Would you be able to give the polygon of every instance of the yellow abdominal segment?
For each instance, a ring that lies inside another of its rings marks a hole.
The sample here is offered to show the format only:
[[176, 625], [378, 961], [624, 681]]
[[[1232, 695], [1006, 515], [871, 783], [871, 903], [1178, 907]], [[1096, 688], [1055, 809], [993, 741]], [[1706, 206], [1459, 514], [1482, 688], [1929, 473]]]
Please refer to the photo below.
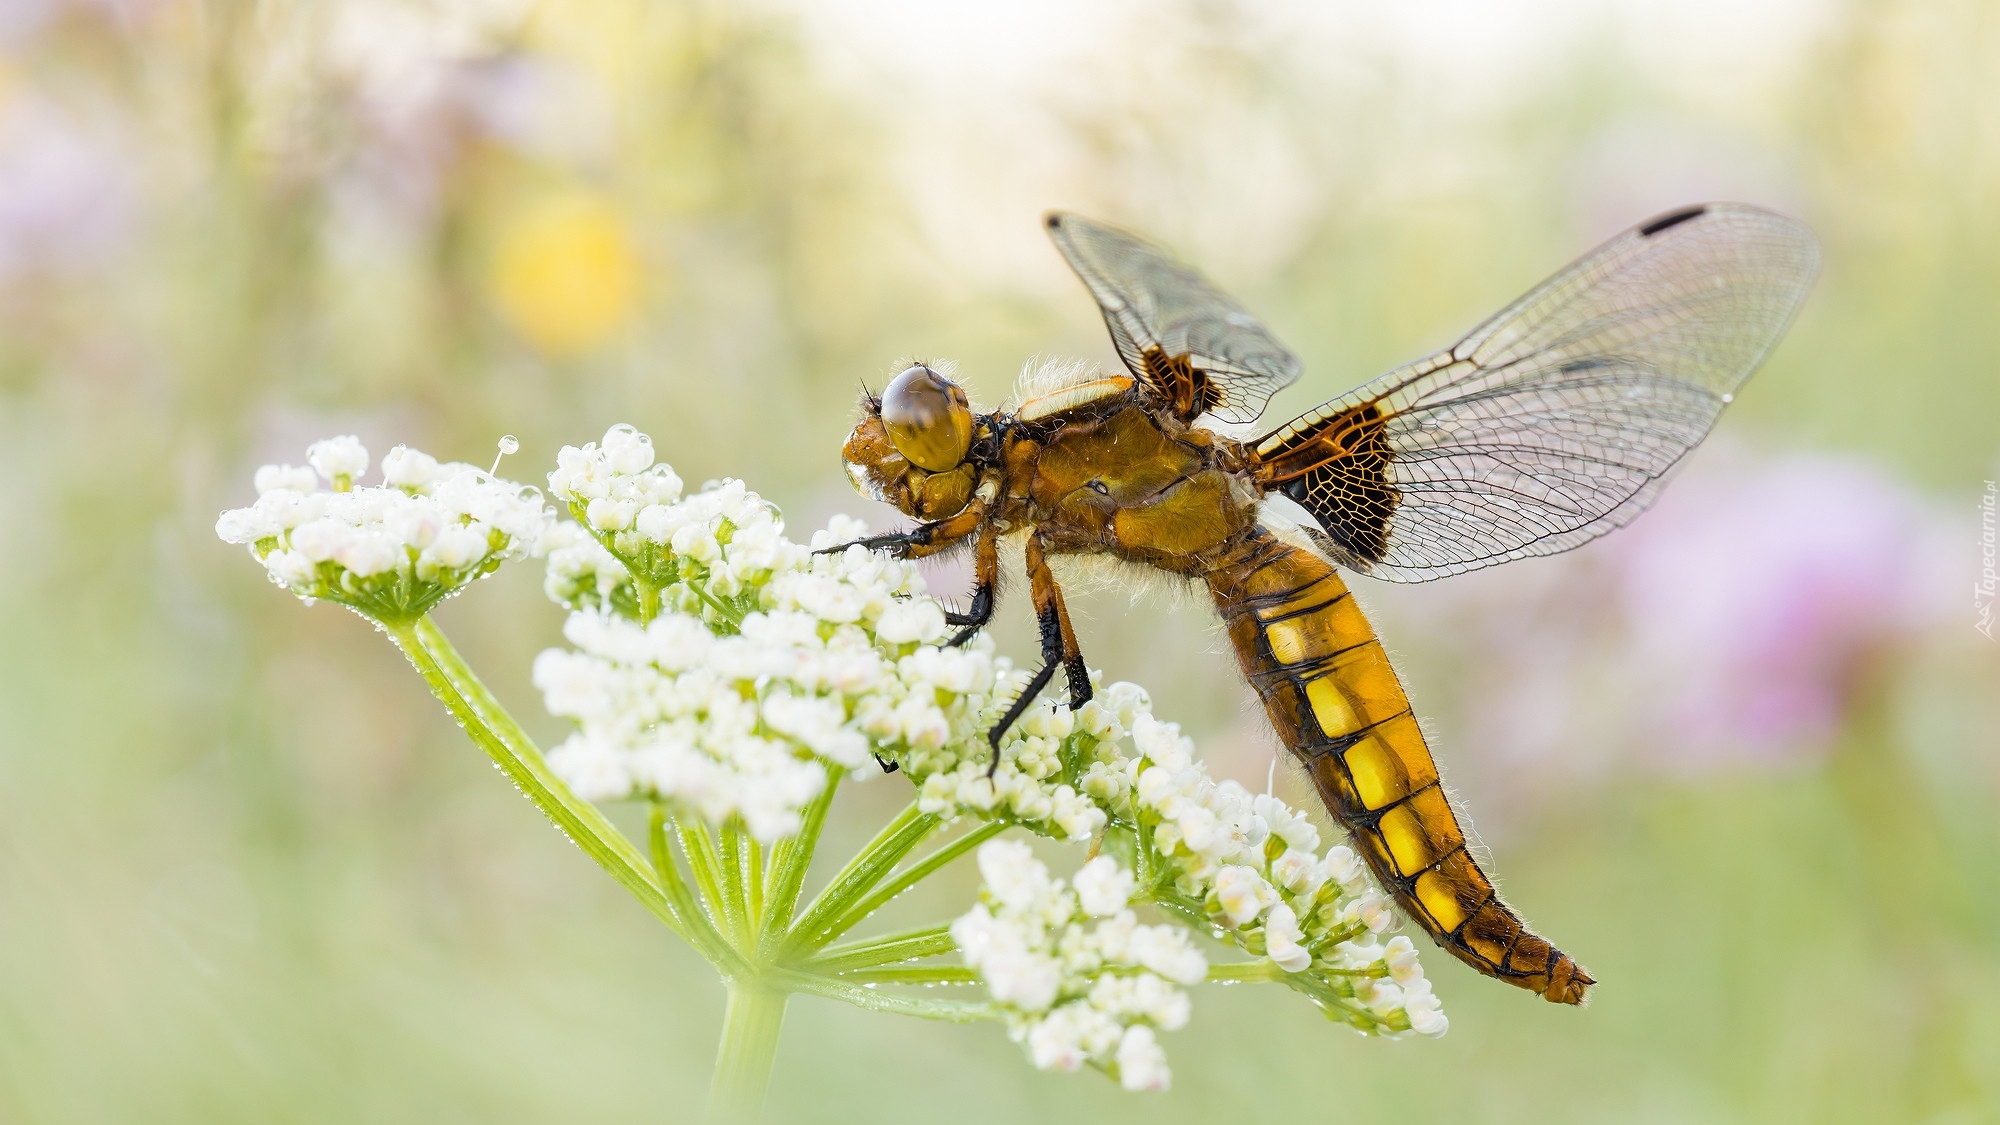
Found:
[[1351, 834], [1354, 845], [1405, 911], [1445, 949], [1482, 972], [1542, 993], [1553, 1002], [1580, 1003], [1593, 980], [1574, 961], [1531, 932], [1497, 895], [1469, 852], [1401, 683], [1372, 628], [1329, 562], [1258, 531], [1207, 577], [1245, 672], [1262, 697], [1279, 736], [1308, 769], [1329, 810]]

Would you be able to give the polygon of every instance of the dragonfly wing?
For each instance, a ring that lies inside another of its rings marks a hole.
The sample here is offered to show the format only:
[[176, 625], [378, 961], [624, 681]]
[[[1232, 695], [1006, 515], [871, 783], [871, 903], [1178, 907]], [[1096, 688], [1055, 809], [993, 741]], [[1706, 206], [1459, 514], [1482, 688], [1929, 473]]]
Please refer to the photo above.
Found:
[[1722, 410], [1783, 334], [1809, 290], [1818, 262], [1818, 245], [1803, 223], [1747, 205], [1711, 204], [1666, 214], [1620, 235], [1534, 289], [1449, 349], [1390, 373], [1301, 417], [1254, 444], [1261, 480], [1309, 509], [1325, 531], [1324, 547], [1342, 563], [1390, 581], [1422, 581], [1527, 556], [1560, 553], [1624, 524], [1650, 503], [1668, 472], [1708, 433]]
[[1205, 413], [1234, 424], [1259, 418], [1272, 395], [1299, 377], [1301, 363], [1241, 306], [1159, 246], [1123, 230], [1067, 213], [1051, 213], [1046, 219], [1051, 238], [1099, 304], [1116, 347], [1132, 373], [1188, 420]]

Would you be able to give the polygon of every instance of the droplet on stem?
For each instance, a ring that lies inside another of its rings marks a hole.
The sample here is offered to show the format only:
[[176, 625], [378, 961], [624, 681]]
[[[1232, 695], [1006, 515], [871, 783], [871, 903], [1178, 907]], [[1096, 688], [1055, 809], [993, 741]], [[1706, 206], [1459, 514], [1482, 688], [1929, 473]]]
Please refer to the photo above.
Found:
[[498, 452], [492, 467], [489, 471], [489, 475], [496, 475], [501, 460], [506, 456], [519, 451], [519, 440], [513, 435], [509, 434], [501, 437], [498, 443]]

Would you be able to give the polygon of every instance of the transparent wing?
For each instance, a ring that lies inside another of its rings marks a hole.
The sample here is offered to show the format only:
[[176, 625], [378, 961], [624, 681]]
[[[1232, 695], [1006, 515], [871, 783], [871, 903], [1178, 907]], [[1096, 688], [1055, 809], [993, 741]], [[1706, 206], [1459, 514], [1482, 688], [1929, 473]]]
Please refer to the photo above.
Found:
[[1794, 220], [1746, 205], [1712, 204], [1669, 213], [1623, 233], [1531, 291], [1450, 349], [1395, 371], [1292, 422], [1255, 444], [1260, 478], [1312, 511], [1326, 533], [1321, 544], [1346, 565], [1389, 580], [1422, 581], [1526, 556], [1559, 553], [1624, 524], [1651, 502], [1667, 472], [1709, 432], [1721, 411], [1781, 337], [1809, 290], [1820, 254], [1810, 230]]
[[1046, 220], [1053, 241], [1097, 300], [1119, 353], [1136, 377], [1182, 409], [1188, 418], [1204, 412], [1231, 423], [1251, 422], [1260, 416], [1272, 395], [1298, 378], [1302, 365], [1247, 311], [1156, 245], [1127, 232], [1067, 213], [1050, 213]]

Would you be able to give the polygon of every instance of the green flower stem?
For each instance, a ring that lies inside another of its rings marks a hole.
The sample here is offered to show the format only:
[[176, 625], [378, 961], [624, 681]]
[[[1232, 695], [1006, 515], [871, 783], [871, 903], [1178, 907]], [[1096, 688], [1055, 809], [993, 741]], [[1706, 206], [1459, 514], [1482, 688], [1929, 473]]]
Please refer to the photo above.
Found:
[[843, 916], [899, 862], [943, 823], [938, 816], [922, 813], [913, 801], [840, 871], [814, 901], [791, 931], [791, 936], [780, 951], [783, 958], [819, 948], [833, 936], [824, 931], [835, 919]]
[[941, 985], [970, 985], [982, 983], [982, 978], [976, 968], [968, 966], [899, 966], [854, 971], [841, 976], [842, 980], [866, 984]]
[[660, 803], [650, 805], [648, 817], [649, 843], [655, 870], [678, 914], [686, 920], [689, 940], [704, 957], [728, 976], [744, 975], [748, 970], [742, 959], [714, 927], [707, 913], [703, 911], [682, 879], [667, 834], [668, 817]]
[[821, 792], [803, 809], [801, 828], [796, 835], [782, 839], [774, 848], [766, 880], [769, 888], [760, 950], [768, 957], [775, 954], [780, 947], [792, 922], [808, 869], [836, 791], [845, 773], [837, 766], [827, 765], [827, 782]]
[[792, 990], [836, 1000], [868, 1010], [942, 1021], [962, 1023], [1004, 1018], [1005, 1011], [990, 1002], [943, 1000], [906, 996], [835, 978], [780, 970], [769, 978], [773, 983]]
[[827, 927], [820, 945], [839, 937], [923, 879], [980, 844], [1006, 830], [1007, 823], [999, 821], [990, 821], [950, 842], [898, 874], [865, 898]]
[[464, 730], [526, 796], [578, 846], [675, 933], [691, 941], [689, 929], [637, 848], [593, 805], [575, 796], [549, 769], [539, 749], [472, 672], [442, 632], [427, 617], [410, 622], [380, 624]]
[[758, 1118], [768, 1087], [789, 993], [786, 989], [769, 987], [764, 981], [731, 981], [724, 1023], [709, 1094], [708, 1119], [718, 1123], [753, 1123]]
[[705, 823], [697, 817], [688, 825], [677, 822], [679, 843], [687, 860], [694, 883], [701, 896], [703, 904], [716, 929], [724, 935], [734, 948], [742, 948], [736, 941], [739, 935], [737, 923], [727, 909], [728, 899], [723, 886], [723, 875], [717, 849]]
[[1267, 959], [1260, 960], [1209, 965], [1206, 980], [1213, 983], [1267, 982], [1280, 980], [1287, 975], [1279, 966]]
[[954, 952], [957, 946], [949, 934], [949, 924], [941, 924], [833, 947], [799, 966], [801, 970], [831, 974], [842, 974], [855, 970]]
[[706, 604], [731, 627], [732, 633], [741, 629], [743, 614], [720, 601], [697, 585], [691, 584], [685, 587], [693, 592], [697, 598]]
[[743, 843], [745, 835], [737, 822], [732, 821], [723, 825], [716, 841], [716, 853], [725, 913], [728, 919], [732, 944], [739, 949], [747, 948], [752, 929], [744, 867]]
[[746, 833], [741, 855], [741, 868], [746, 891], [747, 918], [749, 922], [747, 938], [754, 942], [760, 938], [765, 908], [765, 857], [761, 846], [756, 839]]

